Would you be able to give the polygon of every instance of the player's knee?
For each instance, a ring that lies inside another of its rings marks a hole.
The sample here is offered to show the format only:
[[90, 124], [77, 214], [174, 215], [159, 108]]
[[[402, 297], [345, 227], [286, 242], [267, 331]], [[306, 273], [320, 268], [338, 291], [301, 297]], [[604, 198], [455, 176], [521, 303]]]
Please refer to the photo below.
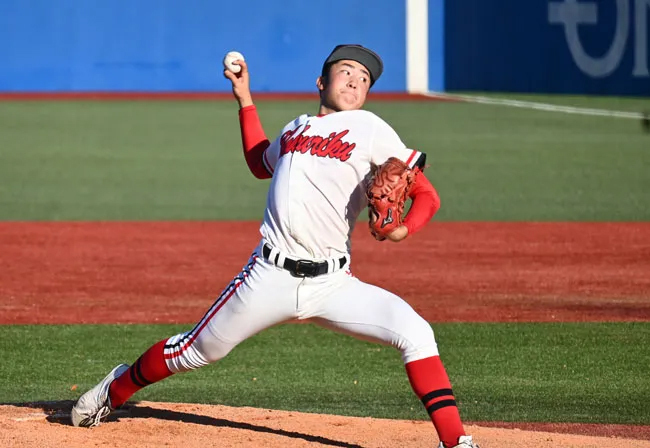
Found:
[[235, 346], [213, 338], [199, 338], [186, 348], [183, 353], [168, 360], [167, 363], [171, 371], [177, 373], [197, 369], [224, 358], [232, 349]]
[[418, 319], [414, 319], [410, 324], [402, 339], [402, 344], [398, 348], [401, 352], [403, 360], [406, 363], [433, 356], [437, 356], [439, 354], [433, 330], [429, 323], [420, 316]]
[[207, 338], [203, 340], [197, 341], [196, 346], [197, 351], [200, 352], [201, 356], [207, 364], [212, 363], [222, 359], [229, 354], [236, 344], [229, 343], [213, 337], [211, 338]]

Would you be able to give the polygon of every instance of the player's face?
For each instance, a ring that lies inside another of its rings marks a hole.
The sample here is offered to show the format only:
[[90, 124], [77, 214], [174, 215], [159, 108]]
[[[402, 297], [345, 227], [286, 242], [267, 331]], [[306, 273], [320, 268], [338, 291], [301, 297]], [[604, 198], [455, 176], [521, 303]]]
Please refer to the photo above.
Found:
[[319, 78], [318, 87], [322, 92], [321, 96], [328, 107], [338, 111], [353, 110], [360, 109], [365, 102], [370, 86], [370, 75], [365, 66], [355, 61], [349, 60], [343, 60], [335, 63], [331, 66], [326, 82]]

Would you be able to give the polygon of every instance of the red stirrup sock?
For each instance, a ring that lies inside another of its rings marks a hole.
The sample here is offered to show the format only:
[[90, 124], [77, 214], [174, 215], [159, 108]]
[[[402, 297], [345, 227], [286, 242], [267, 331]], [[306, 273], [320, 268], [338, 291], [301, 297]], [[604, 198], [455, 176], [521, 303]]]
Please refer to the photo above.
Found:
[[162, 340], [151, 347], [143, 354], [137, 360], [132, 366], [112, 383], [109, 389], [109, 395], [111, 406], [116, 409], [121, 406], [134, 394], [139, 390], [151, 384], [162, 380], [172, 375], [166, 364], [164, 357], [164, 347], [166, 340]]
[[455, 446], [458, 442], [459, 437], [465, 434], [448, 376], [439, 356], [435, 356], [411, 362], [405, 365], [408, 377], [415, 394], [420, 398], [430, 416], [439, 437], [443, 444], [448, 447]]

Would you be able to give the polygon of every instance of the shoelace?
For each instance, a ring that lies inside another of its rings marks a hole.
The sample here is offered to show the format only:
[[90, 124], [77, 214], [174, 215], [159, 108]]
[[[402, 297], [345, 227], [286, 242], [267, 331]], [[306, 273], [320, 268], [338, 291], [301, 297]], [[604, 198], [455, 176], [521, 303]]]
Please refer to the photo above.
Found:
[[93, 420], [93, 422], [90, 426], [90, 427], [94, 427], [99, 425], [101, 421], [101, 419], [105, 418], [110, 412], [110, 408], [107, 406], [103, 406], [103, 407], [99, 409]]

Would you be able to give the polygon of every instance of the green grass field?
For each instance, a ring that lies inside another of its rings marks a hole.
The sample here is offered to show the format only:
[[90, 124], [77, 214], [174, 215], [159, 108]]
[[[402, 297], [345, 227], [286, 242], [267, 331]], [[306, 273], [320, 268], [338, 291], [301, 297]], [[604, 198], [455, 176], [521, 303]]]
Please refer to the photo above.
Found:
[[[650, 384], [647, 380], [647, 347], [650, 340], [650, 323], [584, 324], [439, 324], [434, 327], [464, 418], [472, 420], [583, 422], [650, 424], [648, 408]], [[138, 393], [136, 399], [209, 403], [389, 418], [426, 419], [427, 415], [410, 388], [398, 352], [392, 348], [363, 342], [310, 325], [284, 325], [267, 330], [243, 343], [224, 359], [211, 366], [167, 379]], [[73, 399], [93, 385], [119, 362], [133, 362], [145, 348], [161, 339], [186, 330], [188, 326], [152, 325], [125, 326], [0, 326], [4, 362], [0, 366], [0, 375], [3, 379], [0, 402]], [[80, 388], [76, 391], [69, 390], [74, 383]]]
[[[0, 221], [141, 220], [261, 220], [269, 181], [258, 181], [248, 172], [242, 155], [235, 102], [92, 101], [42, 102], [0, 102]], [[393, 125], [408, 146], [428, 152], [430, 167], [427, 173], [440, 192], [443, 206], [436, 219], [450, 221], [650, 221], [650, 138], [636, 120], [572, 115], [470, 104], [428, 102], [371, 102], [368, 107]], [[593, 324], [439, 324], [434, 328], [466, 420], [557, 421], [650, 424], [650, 384], [647, 380], [647, 349], [650, 345], [650, 323]], [[356, 415], [417, 419], [428, 417], [410, 390], [397, 352], [307, 326], [284, 326], [270, 329], [243, 344], [217, 365], [173, 378], [140, 392], [135, 399], [218, 403]], [[0, 402], [75, 399], [118, 362], [132, 362], [150, 343], [188, 328], [173, 326], [79, 326], [0, 326]], [[316, 113], [314, 102], [259, 102], [260, 114], [269, 137], [274, 137], [286, 122], [302, 112]], [[608, 98], [530, 97], [524, 99], [570, 105], [636, 111], [648, 109], [649, 100]]]
[[[242, 154], [235, 102], [124, 102], [0, 102], [0, 220], [106, 220], [261, 219], [268, 181], [258, 181], [248, 172]], [[428, 175], [438, 189], [443, 203], [437, 219], [452, 221], [650, 221], [650, 134], [643, 133], [637, 120], [572, 115], [475, 104], [428, 102], [375, 102], [368, 106], [394, 126], [407, 145], [428, 153]], [[296, 101], [292, 102], [260, 102], [258, 106], [268, 136], [274, 139], [284, 124], [302, 112], [316, 113], [316, 103]], [[642, 110], [650, 101], [595, 98], [593, 107]], [[566, 98], [567, 104], [589, 105], [588, 99]], [[536, 100], [562, 102], [558, 98], [541, 97]]]

